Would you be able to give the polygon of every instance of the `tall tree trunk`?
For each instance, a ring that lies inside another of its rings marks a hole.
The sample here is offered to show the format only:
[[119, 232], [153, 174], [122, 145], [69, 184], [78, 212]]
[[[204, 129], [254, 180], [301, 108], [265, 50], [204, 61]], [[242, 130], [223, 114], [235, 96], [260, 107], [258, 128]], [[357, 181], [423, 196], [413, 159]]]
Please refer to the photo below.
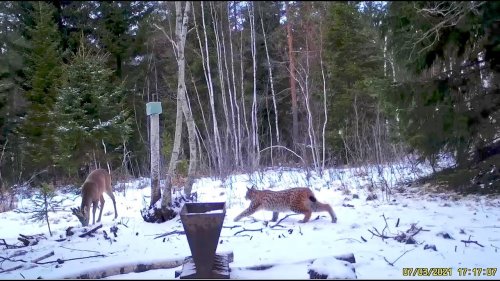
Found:
[[289, 60], [290, 82], [290, 87], [292, 102], [292, 139], [295, 146], [298, 142], [298, 122], [297, 101], [296, 84], [295, 71], [295, 67], [293, 49], [293, 38], [291, 26], [291, 18], [290, 20], [291, 15], [288, 1], [285, 1], [285, 5], [287, 21], [287, 34], [288, 48]]
[[273, 103], [275, 118], [275, 123], [276, 137], [277, 143], [279, 146], [280, 142], [280, 138], [278, 120], [278, 112], [276, 103], [274, 86], [273, 79], [272, 67], [269, 54], [266, 36], [264, 24], [263, 19], [262, 10], [261, 12], [261, 16], [260, 16], [263, 35], [265, 49], [266, 51], [266, 55], [267, 59], [269, 76], [271, 89]]
[[[237, 98], [236, 81], [236, 77], [234, 67], [234, 56], [232, 38], [232, 31], [230, 19], [229, 14], [230, 14], [228, 9], [228, 15], [229, 37], [231, 57], [231, 66], [232, 76], [234, 99], [234, 104], [236, 109], [237, 123], [237, 132], [236, 136], [237, 144], [237, 152], [236, 163], [239, 167], [243, 167], [242, 158], [242, 151], [241, 146], [242, 138], [241, 117], [240, 108], [238, 104]], [[232, 12], [235, 13], [235, 7]], [[233, 0], [233, 8], [235, 4]]]
[[251, 9], [249, 9], [251, 43], [251, 48], [253, 72], [253, 91], [252, 114], [252, 150], [253, 150], [252, 167], [255, 168], [257, 167], [260, 161], [259, 135], [258, 130], [258, 120], [257, 113], [258, 109], [257, 102], [257, 84], [256, 74], [257, 70], [256, 53], [256, 44], [255, 21], [255, 15], [254, 2], [249, 2], [251, 6]]
[[[188, 136], [190, 151], [190, 157], [188, 175], [188, 181], [185, 187], [185, 194], [190, 197], [194, 174], [196, 170], [197, 160], [196, 145], [196, 132], [191, 110], [188, 103], [186, 95], [185, 72], [185, 60], [184, 53], [187, 31], [187, 27], [191, 5], [190, 1], [185, 2], [184, 12], [181, 1], [176, 1], [175, 4], [176, 15], [175, 38], [174, 50], [176, 57], [178, 68], [177, 103], [177, 118], [176, 122], [182, 122], [182, 116], [184, 117], [188, 130]], [[178, 141], [178, 147], [174, 146], [166, 183], [164, 195], [162, 201], [162, 208], [165, 208], [171, 204], [171, 179], [175, 172], [176, 165], [178, 158], [178, 150], [180, 146], [180, 137], [182, 133], [182, 125], [176, 124], [176, 128], [175, 137]]]
[[[233, 135], [230, 128], [231, 128], [226, 95], [226, 86], [224, 77], [223, 64], [222, 62], [223, 58], [222, 54], [223, 34], [223, 29], [221, 28], [219, 29], [219, 22], [216, 10], [214, 6], [213, 2], [210, 2], [210, 13], [211, 15], [215, 38], [217, 59], [217, 67], [219, 74], [219, 80], [222, 105], [223, 110], [226, 124], [225, 133], [225, 138], [223, 139], [224, 151], [225, 152], [221, 155], [225, 155], [224, 159], [222, 159], [224, 164], [223, 167], [226, 167], [226, 161], [229, 157], [229, 145], [232, 141]], [[221, 42], [219, 34], [222, 33], [222, 44]]]
[[181, 1], [176, 1], [175, 5], [176, 7], [176, 36], [178, 55], [177, 61], [178, 65], [178, 85], [177, 89], [181, 104], [183, 113], [187, 128], [190, 153], [190, 158], [188, 172], [188, 180], [184, 188], [184, 191], [187, 196], [190, 196], [198, 162], [197, 155], [196, 130], [194, 120], [187, 96], [185, 80], [185, 59], [184, 52], [188, 26], [189, 15], [191, 7], [191, 1], [185, 1], [184, 13], [181, 17], [182, 11]]
[[205, 46], [204, 51], [200, 44], [201, 52], [205, 52], [205, 62], [203, 63], [204, 67], [205, 74], [208, 85], [208, 90], [213, 121], [213, 129], [215, 148], [215, 153], [216, 163], [220, 174], [222, 167], [221, 142], [220, 137], [217, 119], [215, 107], [214, 92], [211, 74], [209, 57], [208, 40], [206, 31], [205, 16], [204, 12], [203, 1], [201, 3], [202, 20], [204, 35], [204, 40]]

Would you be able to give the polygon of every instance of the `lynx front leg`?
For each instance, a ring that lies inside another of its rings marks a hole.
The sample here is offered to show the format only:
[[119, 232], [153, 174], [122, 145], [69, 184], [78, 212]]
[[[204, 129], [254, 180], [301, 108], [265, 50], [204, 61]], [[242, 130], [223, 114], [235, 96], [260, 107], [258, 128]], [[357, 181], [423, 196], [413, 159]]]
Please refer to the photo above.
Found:
[[278, 218], [279, 214], [279, 212], [273, 212], [272, 222], [276, 222]]
[[249, 216], [256, 212], [258, 209], [259, 205], [257, 205], [251, 204], [250, 206], [234, 219], [235, 222], [239, 221], [241, 218]]

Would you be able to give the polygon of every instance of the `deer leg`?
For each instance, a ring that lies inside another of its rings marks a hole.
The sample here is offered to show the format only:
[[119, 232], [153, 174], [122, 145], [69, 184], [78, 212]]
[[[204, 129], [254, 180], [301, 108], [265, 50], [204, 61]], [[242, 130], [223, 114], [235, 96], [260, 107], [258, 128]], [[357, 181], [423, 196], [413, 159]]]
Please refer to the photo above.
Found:
[[115, 215], [115, 219], [116, 219], [118, 215], [117, 216], [117, 211], [115, 198], [113, 193], [111, 192], [108, 193], [107, 191], [108, 196], [110, 197], [113, 203]]
[[95, 224], [95, 215], [97, 207], [98, 201], [94, 201], [93, 203], [92, 201], [93, 210], [92, 208], [93, 216], [93, 224]]
[[[101, 195], [100, 200], [100, 204], [101, 202], [99, 217], [97, 222], [100, 222], [101, 220], [101, 218], [102, 214], [105, 201], [103, 195]], [[94, 214], [95, 216], [95, 213]]]

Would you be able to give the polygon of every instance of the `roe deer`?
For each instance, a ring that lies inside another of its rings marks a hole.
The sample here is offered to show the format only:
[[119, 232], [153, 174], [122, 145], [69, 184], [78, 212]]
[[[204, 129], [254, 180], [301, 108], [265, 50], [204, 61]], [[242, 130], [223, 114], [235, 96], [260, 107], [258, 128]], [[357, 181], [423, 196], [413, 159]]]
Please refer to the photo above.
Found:
[[73, 214], [79, 219], [83, 226], [88, 226], [90, 213], [90, 205], [93, 204], [93, 225], [95, 222], [95, 214], [97, 207], [99, 201], [101, 202], [99, 217], [97, 222], [100, 222], [104, 204], [105, 202], [103, 195], [104, 191], [110, 197], [114, 205], [115, 219], [117, 218], [117, 214], [116, 203], [111, 184], [111, 177], [107, 170], [103, 169], [96, 169], [89, 174], [82, 186], [82, 194], [81, 192], [82, 200], [81, 207], [71, 209]]

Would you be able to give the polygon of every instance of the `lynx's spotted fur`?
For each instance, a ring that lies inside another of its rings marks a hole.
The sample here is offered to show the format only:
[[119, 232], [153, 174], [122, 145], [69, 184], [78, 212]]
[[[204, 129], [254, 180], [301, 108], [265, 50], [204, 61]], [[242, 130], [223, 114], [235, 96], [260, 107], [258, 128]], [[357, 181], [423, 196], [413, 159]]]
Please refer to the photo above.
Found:
[[292, 211], [296, 213], [300, 213], [305, 215], [303, 219], [299, 222], [305, 223], [309, 220], [313, 212], [328, 211], [332, 219], [332, 223], [336, 223], [337, 218], [333, 210], [329, 204], [321, 203], [317, 201], [312, 191], [307, 188], [293, 188], [280, 191], [262, 190], [258, 190], [253, 187], [248, 189], [245, 198], [251, 201], [251, 205], [233, 220], [238, 221], [242, 218], [251, 215], [259, 210], [267, 210], [273, 212], [272, 222], [276, 221], [280, 212]]

